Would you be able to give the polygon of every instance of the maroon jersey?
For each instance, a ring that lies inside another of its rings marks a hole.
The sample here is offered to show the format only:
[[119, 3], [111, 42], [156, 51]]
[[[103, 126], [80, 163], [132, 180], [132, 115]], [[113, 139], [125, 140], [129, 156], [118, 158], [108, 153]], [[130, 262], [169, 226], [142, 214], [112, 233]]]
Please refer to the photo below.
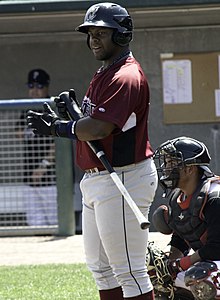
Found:
[[[139, 64], [134, 58], [129, 56], [128, 58], [124, 59], [104, 70], [96, 72], [90, 84], [82, 104], [82, 109], [84, 116], [88, 116], [115, 124], [117, 128], [112, 134], [100, 141], [101, 146], [105, 153], [109, 161], [113, 167], [123, 166], [134, 163], [137, 163], [149, 157], [153, 154], [149, 141], [148, 134], [149, 93], [148, 83], [142, 69]], [[77, 141], [77, 163], [82, 170], [98, 167], [101, 171], [103, 168], [102, 164], [86, 143], [87, 142]]]

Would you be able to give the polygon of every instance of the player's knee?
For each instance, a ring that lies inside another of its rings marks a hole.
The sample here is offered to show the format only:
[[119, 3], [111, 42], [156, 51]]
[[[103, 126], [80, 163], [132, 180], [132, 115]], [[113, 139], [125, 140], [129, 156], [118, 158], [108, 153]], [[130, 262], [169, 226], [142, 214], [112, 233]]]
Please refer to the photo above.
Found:
[[94, 266], [88, 265], [88, 267], [92, 273], [95, 280], [97, 286], [99, 290], [103, 290], [112, 289], [118, 287], [118, 283], [113, 273], [111, 268], [106, 266], [102, 268], [101, 268], [98, 266]]
[[170, 234], [172, 233], [172, 229], [169, 227], [168, 222], [168, 218], [169, 210], [167, 206], [165, 205], [161, 205], [155, 210], [152, 216], [152, 221], [157, 231], [158, 231], [164, 234]]
[[119, 284], [122, 288], [124, 297], [126, 298], [139, 296], [139, 295], [147, 293], [153, 289], [149, 276], [146, 270], [142, 269], [144, 270], [138, 270], [126, 273], [121, 274], [117, 276], [117, 280]]

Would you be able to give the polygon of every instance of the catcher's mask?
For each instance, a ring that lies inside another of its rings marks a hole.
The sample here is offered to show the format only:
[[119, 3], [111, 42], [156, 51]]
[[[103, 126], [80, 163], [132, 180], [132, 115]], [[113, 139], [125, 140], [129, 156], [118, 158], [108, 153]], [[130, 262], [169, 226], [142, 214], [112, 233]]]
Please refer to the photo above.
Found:
[[191, 138], [187, 137], [181, 137], [169, 140], [161, 145], [157, 148], [154, 154], [154, 159], [157, 166], [159, 181], [162, 186], [164, 190], [173, 189], [177, 187], [180, 175], [180, 170], [187, 166], [193, 165], [197, 165], [203, 172], [206, 177], [210, 177], [214, 175], [208, 167], [211, 159], [208, 150], [205, 145], [201, 142]]
[[[128, 13], [126, 9], [117, 4], [105, 2], [106, 3], [101, 3], [93, 5], [87, 10], [84, 20], [84, 23], [80, 25], [75, 30], [88, 34], [88, 30], [90, 26], [101, 27], [105, 27], [113, 29], [112, 41], [118, 45], [122, 47], [128, 45], [132, 38], [132, 32], [133, 28], [132, 19]], [[89, 35], [86, 41], [89, 47]]]

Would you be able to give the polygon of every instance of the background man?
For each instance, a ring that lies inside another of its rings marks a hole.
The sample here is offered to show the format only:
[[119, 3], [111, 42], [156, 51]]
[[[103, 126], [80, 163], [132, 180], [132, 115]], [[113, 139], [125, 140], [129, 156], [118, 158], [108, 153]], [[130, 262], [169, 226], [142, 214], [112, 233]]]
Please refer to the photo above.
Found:
[[[26, 208], [26, 217], [28, 225], [35, 226], [53, 225], [57, 224], [57, 197], [55, 171], [55, 150], [54, 139], [50, 137], [45, 138], [44, 136], [35, 136], [31, 130], [27, 128], [26, 117], [26, 111], [20, 116], [20, 121], [17, 127], [17, 136], [24, 139], [24, 183], [26, 184], [26, 188], [24, 192], [24, 197]], [[50, 77], [48, 73], [41, 69], [34, 69], [29, 72], [27, 85], [29, 98], [49, 98], [49, 89]]]

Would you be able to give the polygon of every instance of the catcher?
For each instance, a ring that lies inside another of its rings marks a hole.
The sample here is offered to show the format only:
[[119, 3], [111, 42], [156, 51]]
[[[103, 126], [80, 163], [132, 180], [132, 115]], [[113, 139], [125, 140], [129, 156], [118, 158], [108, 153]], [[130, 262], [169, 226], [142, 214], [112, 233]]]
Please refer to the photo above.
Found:
[[170, 298], [179, 299], [198, 299], [202, 300], [216, 299], [220, 299], [220, 224], [219, 220], [220, 214], [220, 177], [213, 174], [208, 166], [211, 159], [207, 148], [202, 142], [188, 137], [179, 137], [172, 140], [169, 140], [158, 147], [154, 154], [154, 159], [157, 164], [157, 167], [160, 183], [165, 191], [168, 201], [168, 205], [162, 205], [156, 209], [152, 217], [155, 228], [163, 234], [172, 234], [170, 245], [170, 252], [167, 260], [163, 256], [163, 263], [165, 263], [164, 272], [167, 276], [163, 282], [165, 289], [170, 283], [171, 278], [175, 287], [182, 288], [186, 290], [190, 290], [193, 296], [177, 297], [173, 296]]

